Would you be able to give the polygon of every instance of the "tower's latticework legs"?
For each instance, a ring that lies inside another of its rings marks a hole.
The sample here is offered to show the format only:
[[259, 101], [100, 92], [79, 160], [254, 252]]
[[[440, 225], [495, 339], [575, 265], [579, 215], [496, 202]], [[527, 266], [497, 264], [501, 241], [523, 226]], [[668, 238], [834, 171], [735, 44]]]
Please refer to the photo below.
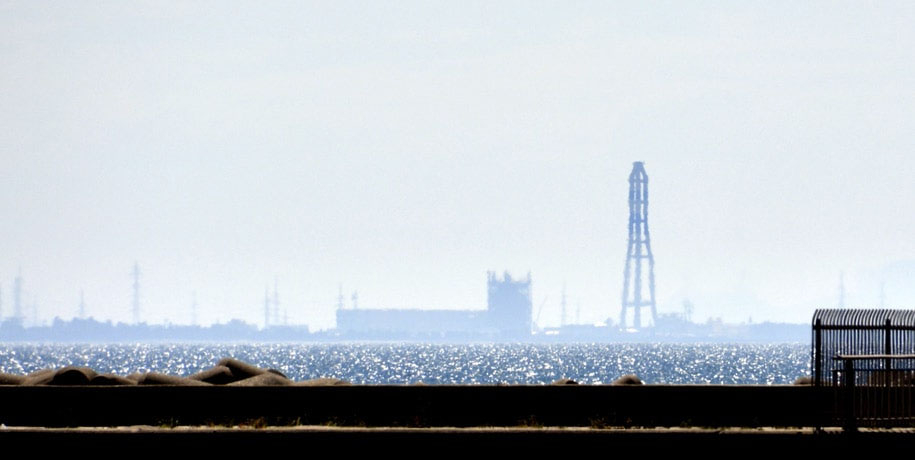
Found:
[[[631, 308], [633, 318], [632, 327], [638, 331], [642, 328], [641, 307], [650, 307], [652, 326], [656, 324], [657, 317], [655, 295], [654, 261], [651, 249], [648, 221], [648, 178], [642, 162], [634, 162], [632, 171], [629, 177], [629, 209], [628, 244], [624, 275], [624, 282], [622, 296], [622, 307], [620, 317], [620, 329], [627, 330], [627, 310]], [[648, 284], [647, 298], [643, 294], [643, 262], [647, 258]]]

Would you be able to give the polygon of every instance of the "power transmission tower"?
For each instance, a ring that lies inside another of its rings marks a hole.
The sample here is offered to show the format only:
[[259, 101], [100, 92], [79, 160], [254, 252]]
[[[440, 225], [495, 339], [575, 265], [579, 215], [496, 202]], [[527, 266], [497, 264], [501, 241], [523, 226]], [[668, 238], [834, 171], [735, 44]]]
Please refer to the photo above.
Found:
[[[629, 205], [628, 246], [625, 266], [622, 299], [622, 308], [620, 318], [620, 326], [624, 331], [627, 327], [627, 310], [632, 309], [633, 317], [632, 327], [637, 330], [642, 329], [641, 308], [650, 307], [652, 326], [656, 324], [657, 315], [656, 311], [655, 292], [654, 261], [651, 249], [648, 221], [648, 177], [642, 162], [634, 162], [629, 178]], [[647, 261], [648, 279], [648, 292], [643, 292], [644, 261]]]

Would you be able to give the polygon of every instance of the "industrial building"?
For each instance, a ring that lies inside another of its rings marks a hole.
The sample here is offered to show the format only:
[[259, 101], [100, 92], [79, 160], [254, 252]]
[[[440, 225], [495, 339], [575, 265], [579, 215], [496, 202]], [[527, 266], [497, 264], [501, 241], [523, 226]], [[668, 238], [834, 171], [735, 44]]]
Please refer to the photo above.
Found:
[[487, 308], [483, 310], [371, 309], [349, 309], [339, 308], [336, 312], [337, 332], [341, 337], [361, 339], [408, 339], [423, 338], [427, 339], [442, 338], [465, 339], [524, 339], [530, 337], [532, 328], [531, 273], [521, 279], [515, 279], [506, 271], [501, 277], [492, 272], [487, 272]]

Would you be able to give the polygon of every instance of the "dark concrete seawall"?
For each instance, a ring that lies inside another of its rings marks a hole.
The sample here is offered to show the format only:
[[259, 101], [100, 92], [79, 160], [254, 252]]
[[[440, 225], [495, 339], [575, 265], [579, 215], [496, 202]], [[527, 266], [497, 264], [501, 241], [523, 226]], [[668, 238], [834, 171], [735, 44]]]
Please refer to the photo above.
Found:
[[701, 449], [704, 457], [811, 452], [819, 454], [915, 447], [915, 432], [895, 431], [844, 433], [835, 427], [817, 431], [811, 427], [834, 425], [832, 390], [807, 386], [608, 385], [494, 386], [353, 386], [298, 387], [78, 386], [0, 386], [0, 442], [7, 450], [20, 447], [43, 452], [90, 452], [103, 447], [109, 452], [177, 453], [188, 452], [224, 453], [236, 457], [244, 451], [299, 452], [305, 446], [309, 452], [357, 453], [367, 451], [396, 453], [400, 457], [425, 457], [433, 453], [463, 454], [573, 454], [595, 450], [616, 453]]
[[785, 458], [794, 458], [803, 453], [841, 455], [841, 459], [857, 451], [871, 454], [915, 447], [915, 434], [889, 431], [856, 433], [853, 437], [837, 431], [816, 432], [812, 430], [785, 429], [771, 430], [736, 429], [722, 430], [696, 429], [627, 429], [545, 428], [356, 428], [315, 427], [250, 429], [206, 428], [184, 429], [163, 429], [142, 427], [114, 429], [0, 429], [0, 443], [6, 450], [22, 446], [34, 452], [71, 454], [88, 452], [135, 453], [175, 456], [190, 452], [205, 453], [208, 459], [217, 454], [237, 457], [251, 450], [261, 456], [297, 453], [308, 456], [329, 454], [335, 458], [348, 458], [348, 454], [368, 454], [372, 457], [385, 453], [394, 453], [399, 458], [452, 458], [456, 455], [483, 458], [494, 455], [529, 456], [541, 459], [544, 455], [583, 456], [597, 453], [612, 456], [625, 453], [672, 452], [678, 457], [691, 458], [687, 453], [700, 454], [702, 458], [754, 458], [762, 454]]
[[833, 395], [831, 390], [806, 386], [640, 385], [624, 386], [600, 385], [497, 386], [355, 385], [351, 386], [279, 387], [230, 387], [140, 386], [106, 387], [72, 386], [0, 386], [0, 423], [10, 426], [49, 427], [151, 425], [155, 426], [260, 424], [269, 426], [320, 425], [378, 427], [515, 427], [523, 426], [588, 427], [600, 428], [610, 426], [685, 427], [828, 426], [833, 423]]

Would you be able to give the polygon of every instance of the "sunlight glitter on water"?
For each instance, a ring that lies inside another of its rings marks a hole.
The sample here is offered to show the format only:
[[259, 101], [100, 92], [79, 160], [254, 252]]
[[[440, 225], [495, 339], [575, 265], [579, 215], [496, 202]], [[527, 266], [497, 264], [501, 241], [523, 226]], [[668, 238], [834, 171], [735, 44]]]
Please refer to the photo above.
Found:
[[36, 345], [0, 344], [0, 372], [23, 374], [44, 368], [56, 368], [68, 365], [88, 366], [98, 371], [126, 375], [133, 372], [155, 371], [176, 375], [188, 375], [213, 366], [220, 358], [230, 356], [262, 367], [278, 369], [296, 381], [321, 377], [335, 377], [359, 384], [401, 384], [421, 382], [431, 384], [545, 384], [563, 378], [570, 378], [580, 383], [595, 384], [608, 383], [625, 374], [637, 374], [645, 383], [696, 384], [787, 384], [804, 375], [809, 375], [809, 348], [801, 344], [463, 344], [214, 344]]

